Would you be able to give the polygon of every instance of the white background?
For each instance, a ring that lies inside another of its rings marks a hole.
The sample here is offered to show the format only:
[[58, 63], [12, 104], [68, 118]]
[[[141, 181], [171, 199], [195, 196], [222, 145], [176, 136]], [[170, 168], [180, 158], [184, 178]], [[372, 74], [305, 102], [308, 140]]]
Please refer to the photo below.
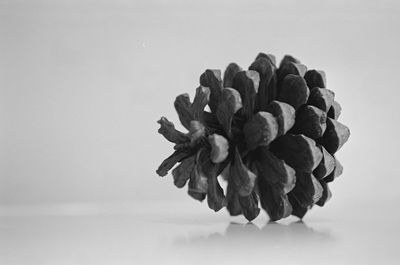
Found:
[[[158, 220], [164, 220], [174, 212], [174, 224], [189, 216], [192, 230], [180, 227], [175, 233], [170, 227], [147, 225], [147, 229], [171, 229], [164, 235], [170, 239], [190, 230], [205, 235], [218, 231], [223, 234], [231, 219], [224, 210], [216, 214], [187, 196], [186, 191], [174, 188], [171, 176], [159, 178], [154, 170], [172, 151], [172, 146], [157, 133], [157, 121], [162, 115], [179, 124], [172, 102], [178, 94], [188, 92], [193, 96], [200, 74], [207, 68], [224, 69], [229, 62], [236, 62], [246, 69], [259, 52], [273, 53], [280, 60], [284, 54], [294, 55], [310, 68], [326, 70], [328, 88], [334, 91], [343, 109], [340, 121], [350, 128], [352, 136], [337, 156], [344, 166], [344, 174], [331, 186], [333, 197], [326, 207], [313, 210], [309, 217], [309, 226], [320, 219], [327, 220], [327, 227], [341, 227], [344, 236], [353, 224], [335, 225], [338, 219], [366, 220], [370, 217], [377, 222], [376, 226], [364, 224], [354, 236], [371, 232], [370, 242], [384, 241], [394, 248], [390, 234], [398, 233], [399, 174], [398, 159], [399, 146], [398, 135], [399, 68], [400, 56], [399, 49], [400, 5], [395, 1], [177, 1], [4, 1], [0, 2], [0, 206], [3, 225], [0, 230], [8, 250], [2, 253], [5, 261], [23, 264], [34, 253], [25, 233], [12, 233], [32, 224], [31, 232], [38, 229], [30, 219], [17, 219], [30, 214], [44, 218], [39, 224], [50, 222], [45, 216], [97, 213], [118, 214], [135, 209], [159, 209]], [[51, 263], [56, 264], [76, 255], [73, 247], [68, 255], [38, 255], [37, 264]], [[394, 262], [396, 254], [383, 252], [375, 244], [358, 250], [374, 249], [377, 258]], [[88, 257], [101, 251], [95, 248], [73, 260], [78, 264], [97, 263]], [[9, 241], [25, 246], [26, 255], [18, 256]], [[218, 220], [221, 227], [204, 229], [204, 220]], [[136, 250], [155, 249], [154, 244], [139, 244]], [[371, 233], [376, 228], [388, 225], [388, 231]], [[121, 250], [109, 259], [115, 260], [127, 253]], [[67, 231], [75, 231], [82, 224], [68, 225]], [[262, 228], [267, 218], [260, 216], [258, 222]], [[100, 231], [106, 225], [94, 220]], [[38, 232], [35, 236], [40, 238], [47, 234]], [[185, 204], [181, 211], [176, 202]], [[110, 220], [109, 227], [119, 226]], [[339, 252], [344, 244], [335, 245]], [[64, 242], [65, 235], [60, 235], [60, 242]], [[56, 221], [47, 227], [58, 226]], [[149, 211], [141, 216], [148, 218]], [[119, 236], [110, 232], [109, 237]]]

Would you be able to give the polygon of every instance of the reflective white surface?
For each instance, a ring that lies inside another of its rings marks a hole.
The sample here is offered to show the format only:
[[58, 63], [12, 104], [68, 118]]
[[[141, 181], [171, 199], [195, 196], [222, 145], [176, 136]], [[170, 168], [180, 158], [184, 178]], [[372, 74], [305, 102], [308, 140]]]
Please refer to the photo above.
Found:
[[229, 217], [225, 211], [214, 213], [208, 210], [206, 205], [191, 201], [182, 203], [162, 203], [110, 204], [96, 205], [92, 204], [46, 205], [24, 207], [20, 206], [9, 206], [0, 208], [0, 264], [49, 264], [53, 265], [66, 264], [219, 264], [398, 264], [400, 256], [398, 249], [400, 241], [399, 214], [391, 215], [396, 202], [387, 202], [377, 206], [372, 203], [338, 205], [332, 202], [324, 208], [315, 208], [306, 217], [303, 223], [294, 218], [289, 218], [278, 223], [269, 223], [264, 213], [248, 225], [243, 217]]

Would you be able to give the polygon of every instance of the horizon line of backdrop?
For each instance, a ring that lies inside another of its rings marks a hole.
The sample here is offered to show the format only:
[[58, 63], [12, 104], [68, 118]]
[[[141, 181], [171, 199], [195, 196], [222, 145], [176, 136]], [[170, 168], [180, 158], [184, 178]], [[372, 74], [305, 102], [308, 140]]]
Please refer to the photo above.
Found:
[[344, 174], [332, 185], [333, 201], [340, 202], [370, 198], [400, 199], [397, 190], [400, 180], [396, 165], [399, 144], [395, 137], [399, 128], [397, 115], [399, 92], [397, 79], [400, 57], [398, 50], [400, 18], [400, 3], [395, 1], [238, 1], [88, 1], [0, 1], [0, 204], [145, 201], [152, 200], [191, 200], [184, 190], [175, 189], [171, 175], [161, 178], [154, 171], [162, 161], [172, 153], [172, 146], [157, 133], [159, 117], [165, 116], [181, 128], [172, 103], [177, 95], [186, 92], [193, 96], [200, 74], [207, 68], [223, 69], [231, 62], [236, 62], [244, 68], [248, 67], [258, 52], [273, 53], [279, 61], [285, 53], [298, 58], [310, 68], [321, 69], [326, 72], [328, 88], [333, 89], [344, 110], [340, 120], [351, 128], [350, 140], [337, 155], [344, 166]]

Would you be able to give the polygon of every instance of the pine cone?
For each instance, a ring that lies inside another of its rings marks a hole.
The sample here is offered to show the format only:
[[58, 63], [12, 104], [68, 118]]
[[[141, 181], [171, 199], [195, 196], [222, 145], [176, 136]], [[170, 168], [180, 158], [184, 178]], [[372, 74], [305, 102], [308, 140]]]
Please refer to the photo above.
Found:
[[[313, 205], [323, 206], [331, 196], [328, 184], [342, 173], [343, 168], [334, 155], [349, 138], [349, 129], [337, 121], [342, 108], [334, 99], [334, 93], [326, 88], [325, 74], [321, 71], [309, 70], [294, 57], [286, 55], [277, 68], [274, 56], [260, 53], [246, 72], [234, 63], [229, 64], [222, 80], [220, 70], [206, 70], [200, 77], [200, 83], [192, 103], [187, 94], [179, 95], [176, 99], [174, 105], [183, 126], [187, 129], [189, 133], [183, 133], [176, 130], [173, 123], [163, 117], [157, 122], [161, 125], [159, 132], [169, 141], [175, 143], [175, 152], [160, 165], [156, 173], [163, 177], [178, 163], [172, 171], [174, 183], [178, 188], [184, 187], [188, 181], [188, 194], [197, 200], [202, 201], [206, 198], [210, 208], [217, 211], [226, 206], [230, 214], [234, 216], [242, 214], [250, 221], [257, 217], [260, 211], [258, 201], [273, 221], [292, 215], [302, 218]], [[220, 175], [228, 182], [225, 195], [217, 178]], [[205, 111], [207, 103], [212, 112]]]

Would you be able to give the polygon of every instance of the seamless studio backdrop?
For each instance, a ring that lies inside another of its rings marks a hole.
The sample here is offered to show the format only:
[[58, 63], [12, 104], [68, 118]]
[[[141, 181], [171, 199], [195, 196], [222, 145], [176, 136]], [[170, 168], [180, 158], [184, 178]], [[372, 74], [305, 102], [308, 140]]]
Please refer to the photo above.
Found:
[[[134, 204], [138, 207], [145, 208], [152, 203], [163, 202], [165, 211], [180, 212], [168, 202], [187, 202], [194, 210], [205, 212], [202, 217], [216, 215], [207, 209], [207, 203], [200, 204], [187, 196], [186, 189], [177, 190], [170, 175], [160, 179], [155, 172], [156, 168], [172, 151], [172, 146], [157, 133], [159, 117], [166, 116], [182, 130], [172, 103], [178, 94], [187, 92], [193, 97], [201, 73], [208, 68], [223, 70], [232, 61], [246, 69], [259, 52], [273, 53], [279, 61], [286, 53], [295, 56], [310, 68], [321, 69], [327, 73], [327, 87], [333, 89], [343, 109], [340, 120], [351, 129], [350, 139], [337, 155], [344, 167], [344, 174], [331, 185], [333, 197], [326, 207], [313, 209], [309, 216], [325, 218], [332, 209], [340, 215], [354, 216], [352, 209], [363, 209], [370, 214], [398, 220], [399, 214], [395, 209], [400, 201], [399, 154], [399, 54], [400, 3], [394, 0], [372, 1], [358, 0], [310, 1], [210, 1], [157, 0], [143, 1], [76, 1], [23, 1], [0, 0], [0, 214], [4, 216], [16, 209], [36, 209], [41, 206], [118, 205]], [[222, 210], [217, 216], [230, 220], [226, 211]]]
[[232, 61], [247, 68], [259, 51], [275, 54], [278, 60], [285, 54], [294, 55], [311, 68], [326, 70], [328, 87], [332, 88], [343, 108], [341, 120], [351, 128], [351, 138], [339, 153], [339, 158], [344, 166], [344, 175], [332, 185], [333, 197], [331, 204], [399, 199], [398, 140], [398, 78], [400, 55], [398, 51], [400, 21], [399, 17], [400, 5], [395, 1], [305, 1], [301, 4], [294, 1], [92, 1], [0, 1], [0, 205], [59, 203], [145, 202], [149, 200], [189, 200], [184, 190], [176, 190], [169, 175], [161, 180], [155, 173], [158, 164], [171, 153], [172, 146], [158, 135], [156, 122], [162, 115], [179, 124], [173, 105], [176, 94], [187, 92], [193, 96], [200, 74], [207, 68], [223, 69]]

